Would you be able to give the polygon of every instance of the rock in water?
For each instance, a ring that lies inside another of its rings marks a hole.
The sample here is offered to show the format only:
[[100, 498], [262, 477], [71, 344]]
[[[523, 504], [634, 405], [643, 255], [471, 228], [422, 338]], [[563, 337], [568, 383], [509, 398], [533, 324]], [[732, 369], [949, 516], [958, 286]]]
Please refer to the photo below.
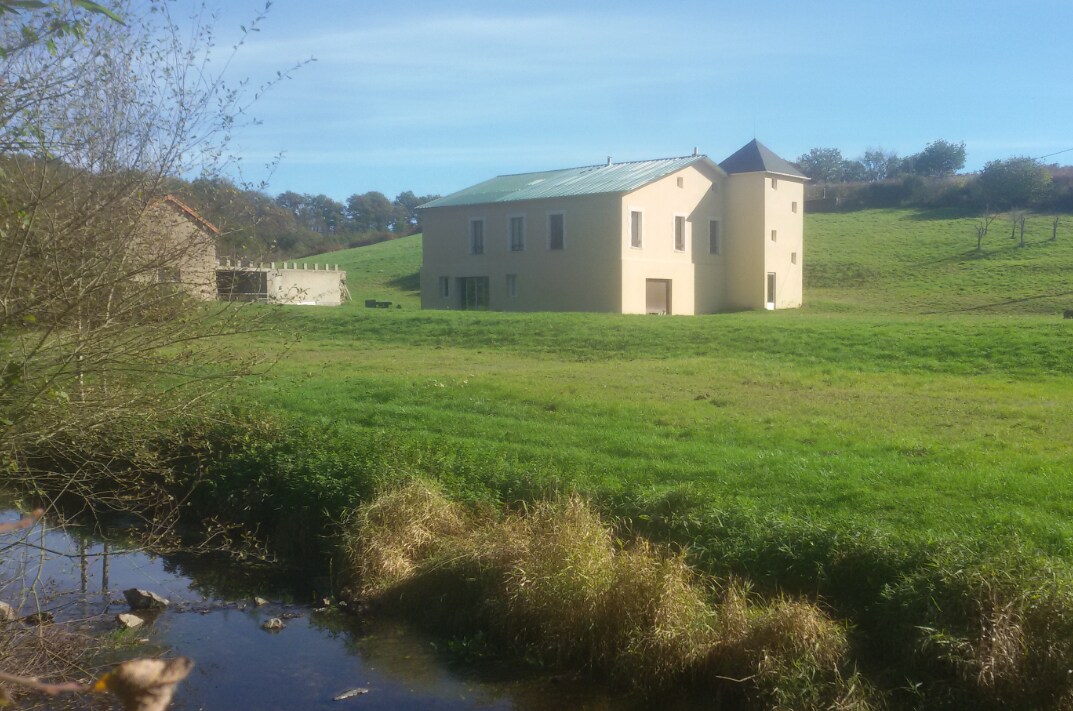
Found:
[[135, 588], [131, 588], [123, 592], [125, 599], [132, 610], [156, 610], [166, 608], [170, 603], [170, 601], [151, 591]]
[[9, 604], [5, 602], [0, 602], [0, 622], [11, 622], [17, 620], [17, 615], [13, 607]]
[[269, 601], [267, 599], [260, 597], [253, 597], [253, 604], [257, 607], [261, 607], [269, 604]]
[[25, 624], [41, 626], [55, 623], [55, 617], [53, 613], [48, 611], [41, 611], [25, 616], [22, 620]]
[[135, 629], [144, 625], [145, 623], [144, 619], [136, 615], [128, 613], [121, 613], [116, 616], [116, 621], [119, 626], [125, 629]]
[[350, 689], [334, 697], [333, 700], [340, 701], [352, 698], [369, 693], [369, 688], [358, 688]]
[[279, 631], [285, 628], [285, 624], [281, 618], [271, 618], [261, 625], [264, 630], [269, 631]]

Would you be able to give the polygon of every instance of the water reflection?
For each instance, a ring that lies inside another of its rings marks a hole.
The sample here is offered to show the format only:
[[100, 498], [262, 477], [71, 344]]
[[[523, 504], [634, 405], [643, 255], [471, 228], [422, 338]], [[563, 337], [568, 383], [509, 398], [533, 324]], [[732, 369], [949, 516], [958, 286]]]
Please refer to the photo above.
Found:
[[[84, 629], [112, 629], [115, 614], [127, 610], [120, 591], [132, 587], [150, 588], [173, 602], [141, 636], [145, 649], [133, 653], [185, 655], [197, 660], [193, 674], [180, 688], [174, 709], [345, 709], [349, 705], [366, 709], [490, 709], [603, 711], [630, 707], [621, 697], [579, 681], [555, 681], [536, 671], [506, 664], [460, 664], [444, 651], [444, 644], [390, 620], [359, 620], [335, 609], [319, 612], [304, 604], [320, 593], [315, 578], [298, 578], [275, 566], [239, 565], [220, 557], [160, 556], [93, 539], [75, 528], [55, 529], [45, 522], [0, 542], [0, 598], [27, 614], [43, 608], [60, 620]], [[260, 623], [277, 616], [289, 617], [286, 628], [278, 633], [264, 632]], [[357, 686], [370, 692], [345, 701], [333, 701], [334, 697]], [[274, 602], [259, 608], [247, 602], [254, 593]], [[18, 519], [14, 512], [3, 512], [0, 521]]]

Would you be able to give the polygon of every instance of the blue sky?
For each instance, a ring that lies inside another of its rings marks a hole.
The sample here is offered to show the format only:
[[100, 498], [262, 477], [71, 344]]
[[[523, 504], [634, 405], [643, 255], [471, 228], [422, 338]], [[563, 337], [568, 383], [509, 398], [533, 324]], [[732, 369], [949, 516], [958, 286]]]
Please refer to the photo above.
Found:
[[[262, 98], [251, 111], [261, 123], [238, 131], [233, 148], [242, 158], [242, 178], [257, 182], [265, 177], [264, 163], [283, 152], [267, 192], [324, 193], [338, 200], [370, 190], [446, 194], [496, 175], [599, 163], [690, 154], [694, 146], [719, 161], [755, 136], [790, 161], [813, 147], [838, 147], [850, 158], [873, 146], [912, 154], [937, 138], [967, 143], [967, 170], [1010, 155], [1040, 156], [1073, 148], [1073, 2], [1062, 0], [872, 2], [868, 0], [784, 1], [557, 2], [461, 2], [410, 0], [382, 4], [352, 0], [275, 0], [267, 19], [230, 66], [231, 75], [258, 82], [304, 58], [317, 58]], [[263, 2], [228, 0], [216, 24], [222, 37], [231, 37]], [[1047, 160], [1073, 164], [1073, 150]]]

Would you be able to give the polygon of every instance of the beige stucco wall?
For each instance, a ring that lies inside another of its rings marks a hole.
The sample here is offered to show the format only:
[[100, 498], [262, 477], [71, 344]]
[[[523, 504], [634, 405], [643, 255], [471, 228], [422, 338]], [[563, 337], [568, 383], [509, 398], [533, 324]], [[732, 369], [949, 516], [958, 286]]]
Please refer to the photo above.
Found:
[[[791, 308], [802, 304], [803, 231], [803, 180], [757, 172], [731, 175], [727, 181], [726, 201], [728, 205], [726, 240], [728, 273], [732, 276], [728, 282], [728, 307], [736, 309], [757, 309], [766, 307], [767, 273], [776, 273], [776, 308]], [[771, 231], [776, 230], [776, 240], [771, 239]], [[777, 187], [772, 186], [773, 177], [777, 182]], [[791, 263], [795, 253], [797, 264]], [[796, 202], [797, 212], [792, 211]]]
[[[620, 311], [620, 272], [617, 258], [619, 195], [612, 194], [498, 204], [435, 208], [423, 211], [423, 264], [421, 274], [421, 307], [433, 309], [459, 309], [457, 281], [460, 277], [489, 277], [489, 309], [510, 311]], [[564, 249], [555, 251], [548, 248], [549, 214], [563, 213], [565, 221]], [[525, 249], [520, 252], [511, 252], [509, 241], [509, 218], [522, 215], [525, 222]], [[470, 221], [484, 219], [484, 254], [473, 255], [470, 249]], [[449, 295], [445, 298], [440, 295], [440, 277], [450, 279]], [[507, 275], [515, 275], [516, 295], [510, 298], [507, 289]]]
[[[670, 313], [676, 315], [716, 312], [720, 307], [724, 274], [722, 257], [710, 255], [708, 245], [708, 220], [723, 220], [722, 183], [725, 177], [720, 171], [697, 166], [690, 166], [623, 196], [620, 216], [622, 275], [622, 313], [643, 313], [647, 312], [646, 284], [649, 279], [670, 280]], [[633, 247], [631, 237], [631, 214], [634, 210], [642, 213], [642, 243], [640, 248]], [[675, 219], [678, 215], [685, 218], [685, 250], [675, 250]]]
[[268, 296], [271, 301], [282, 303], [340, 306], [347, 272], [341, 270], [311, 269], [288, 269], [269, 269], [268, 274]]
[[[764, 271], [776, 273], [776, 309], [801, 307], [803, 300], [803, 231], [804, 181], [777, 176], [777, 187], [772, 188], [771, 177], [765, 183], [765, 226], [764, 230], [765, 262]], [[776, 230], [776, 240], [771, 241], [771, 230]]]
[[727, 271], [735, 277], [727, 286], [727, 307], [733, 309], [763, 308], [765, 278], [763, 233], [765, 221], [763, 204], [765, 173], [731, 174], [726, 181], [727, 225], [724, 235]]

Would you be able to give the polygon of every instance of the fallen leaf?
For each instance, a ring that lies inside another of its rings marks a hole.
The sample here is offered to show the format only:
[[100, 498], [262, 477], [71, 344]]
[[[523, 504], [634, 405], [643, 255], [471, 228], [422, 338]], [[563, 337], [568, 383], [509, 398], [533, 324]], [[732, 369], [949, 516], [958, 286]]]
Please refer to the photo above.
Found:
[[177, 684], [188, 676], [193, 667], [193, 662], [184, 656], [168, 660], [156, 659], [137, 659], [124, 662], [98, 680], [93, 687], [94, 692], [110, 691], [119, 699], [125, 711], [163, 711], [170, 702], [175, 692]]

